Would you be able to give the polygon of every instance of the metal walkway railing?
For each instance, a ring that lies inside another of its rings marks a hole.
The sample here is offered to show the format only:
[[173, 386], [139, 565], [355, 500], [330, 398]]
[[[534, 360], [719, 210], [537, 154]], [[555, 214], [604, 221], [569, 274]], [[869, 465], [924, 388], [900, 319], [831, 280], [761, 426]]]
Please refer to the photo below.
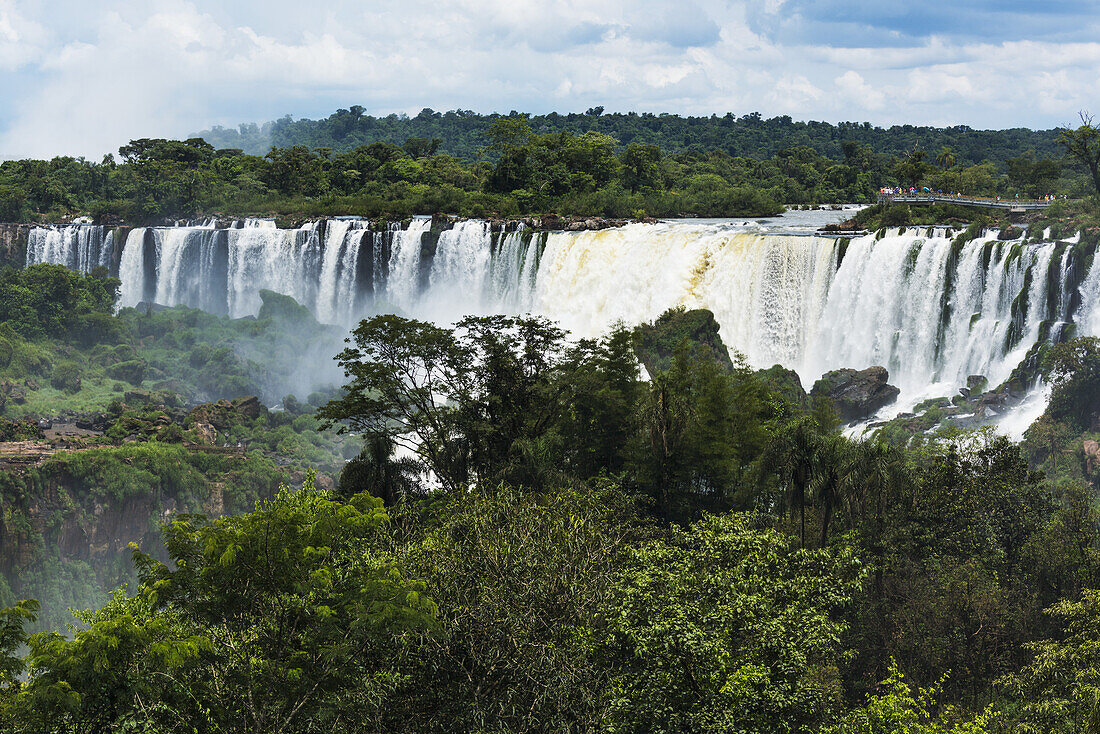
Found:
[[926, 205], [937, 203], [952, 203], [970, 206], [1003, 209], [1011, 211], [1022, 211], [1042, 209], [1049, 206], [1054, 202], [1046, 200], [1001, 199], [969, 196], [959, 196], [943, 194], [929, 194], [925, 193], [913, 194], [880, 194], [878, 198], [879, 203], [889, 202], [894, 203]]

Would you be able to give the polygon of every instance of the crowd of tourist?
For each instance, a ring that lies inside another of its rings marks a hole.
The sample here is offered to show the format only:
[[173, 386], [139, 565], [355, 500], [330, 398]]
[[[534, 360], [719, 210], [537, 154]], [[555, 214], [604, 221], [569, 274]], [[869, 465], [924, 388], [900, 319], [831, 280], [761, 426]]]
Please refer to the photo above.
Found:
[[[944, 192], [941, 190], [934, 191], [924, 186], [920, 191], [915, 187], [882, 187], [879, 191], [880, 196], [908, 196], [923, 195], [928, 196], [932, 195], [958, 198], [965, 197], [969, 199], [986, 199], [992, 201], [1001, 201], [1002, 197], [999, 195], [994, 198], [983, 197], [964, 195], [959, 192]], [[1051, 202], [1057, 200], [1059, 196], [1051, 194], [1040, 197], [1034, 201]], [[1016, 194], [1014, 199], [1019, 200], [1020, 196]], [[1066, 198], [1064, 195], [1060, 198]]]

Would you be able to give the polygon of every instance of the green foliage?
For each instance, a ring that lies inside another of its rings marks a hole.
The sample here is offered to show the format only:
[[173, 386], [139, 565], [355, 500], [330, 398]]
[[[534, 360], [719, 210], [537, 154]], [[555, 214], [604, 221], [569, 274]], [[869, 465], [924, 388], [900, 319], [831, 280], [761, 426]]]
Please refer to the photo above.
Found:
[[143, 360], [129, 360], [110, 365], [105, 368], [105, 374], [110, 378], [130, 383], [131, 385], [140, 386], [144, 377], [146, 366]]
[[24, 630], [25, 624], [36, 621], [39, 604], [34, 600], [21, 600], [15, 605], [0, 609], [0, 713], [4, 713], [5, 699], [20, 687], [20, 678], [25, 668], [23, 659], [18, 656], [20, 649], [27, 641], [27, 636]]
[[1012, 698], [1013, 705], [1008, 709], [1020, 723], [1016, 731], [1029, 733], [1064, 734], [1100, 731], [1100, 669], [1096, 666], [1100, 652], [1100, 629], [1097, 624], [1100, 614], [1100, 591], [1086, 590], [1078, 601], [1062, 600], [1047, 611], [1065, 627], [1065, 634], [1057, 638], [1034, 642], [1028, 646], [1035, 658], [1019, 672], [1005, 676], [999, 683]]
[[1052, 388], [1051, 398], [1046, 412], [1055, 420], [1066, 421], [1079, 429], [1094, 429], [1100, 409], [1100, 339], [1093, 337], [1081, 337], [1056, 345], [1049, 350], [1044, 361], [1044, 372]]
[[[703, 118], [648, 114], [480, 115], [461, 110], [375, 118], [354, 106], [317, 121], [283, 119], [263, 125], [241, 125], [238, 131], [215, 128], [187, 141], [140, 139], [120, 148], [121, 164], [110, 157], [100, 164], [74, 157], [0, 163], [0, 219], [17, 221], [69, 213], [121, 217], [133, 224], [201, 214], [271, 213], [295, 217], [349, 214], [396, 217], [439, 212], [471, 216], [547, 213], [624, 217], [643, 211], [650, 216], [765, 216], [780, 212], [782, 203], [871, 202], [878, 188], [903, 184], [980, 195], [1065, 191], [1078, 195], [1092, 187], [1086, 176], [1064, 173], [1053, 158], [1062, 152], [1058, 131], [941, 129], [905, 125], [884, 129], [861, 123], [794, 122], [789, 116], [764, 119], [758, 114]], [[920, 145], [941, 151], [932, 166]], [[1079, 131], [1063, 131], [1065, 141]]]
[[73, 338], [79, 340], [88, 336], [84, 331], [91, 319], [112, 313], [119, 282], [114, 279], [102, 280], [93, 276], [71, 271], [60, 265], [35, 265], [22, 270], [16, 270], [10, 267], [0, 271], [0, 323], [7, 322], [11, 329], [25, 337], [53, 336]]
[[308, 486], [296, 493], [284, 487], [274, 499], [248, 514], [214, 521], [187, 515], [164, 528], [171, 567], [134, 550], [142, 584], [135, 598], [120, 593], [104, 610], [84, 616], [89, 627], [69, 639], [57, 634], [40, 634], [30, 641], [31, 678], [11, 703], [16, 720], [39, 731], [113, 730], [130, 725], [152, 730], [172, 729], [183, 723], [209, 731], [297, 731], [350, 717], [390, 680], [378, 671], [395, 649], [394, 635], [429, 625], [436, 609], [419, 584], [405, 580], [397, 568], [370, 553], [364, 546], [387, 520], [379, 501], [360, 495], [343, 505]]
[[672, 365], [675, 352], [682, 346], [688, 350], [687, 356], [693, 361], [715, 360], [723, 370], [733, 370], [733, 365], [728, 352], [719, 336], [719, 326], [711, 311], [704, 309], [689, 310], [681, 306], [666, 311], [651, 324], [642, 324], [635, 328], [634, 335], [637, 354], [651, 376], [667, 370]]
[[1054, 498], [1039, 476], [1031, 472], [1016, 446], [1004, 439], [980, 435], [933, 445], [912, 454], [898, 477], [883, 476], [874, 484], [860, 488], [839, 520], [850, 524], [861, 537], [867, 563], [875, 570], [860, 604], [857, 647], [865, 651], [857, 666], [867, 668], [866, 677], [881, 677], [891, 657], [919, 683], [929, 686], [948, 670], [952, 673], [943, 686], [950, 701], [982, 701], [993, 679], [1021, 664], [1026, 656], [1018, 645], [1004, 645], [1006, 638], [1023, 642], [1042, 622], [1038, 613], [1047, 594], [1064, 583], [1056, 565], [1043, 562], [1043, 542], [1052, 542], [1056, 517]]
[[256, 320], [231, 319], [182, 306], [144, 314], [134, 309], [123, 309], [117, 319], [140, 348], [111, 356], [116, 363], [106, 369], [110, 377], [135, 384], [172, 378], [166, 386], [197, 403], [256, 394], [273, 405], [284, 395], [305, 385], [323, 385], [326, 377], [335, 383], [340, 375], [333, 365], [302, 362], [301, 355], [315, 352], [330, 353], [337, 351], [341, 330], [318, 324], [308, 311], [288, 297], [262, 290], [260, 318]]
[[503, 488], [482, 488], [427, 508], [398, 504], [394, 521], [411, 536], [397, 548], [401, 564], [424, 579], [439, 608], [439, 631], [404, 650], [395, 668], [404, 681], [392, 697], [381, 702], [376, 730], [399, 732], [443, 730], [464, 731], [585, 732], [602, 728], [606, 720], [607, 688], [611, 666], [601, 654], [609, 605], [614, 601], [623, 545], [637, 537], [636, 512], [615, 483], [598, 482], [578, 490], [553, 490], [542, 496]]
[[[362, 322], [340, 358], [348, 387], [292, 398], [293, 363], [332, 336], [291, 299], [265, 291], [259, 320], [232, 320], [183, 308], [110, 316], [91, 281], [65, 279], [79, 294], [22, 332], [11, 320], [0, 325], [0, 369], [11, 411], [108, 399], [106, 445], [36, 458], [0, 475], [0, 606], [31, 595], [41, 601], [0, 611], [0, 730], [27, 731], [769, 731], [886, 732], [1086, 731], [1096, 722], [1095, 626], [1100, 580], [1100, 524], [1093, 457], [1096, 343], [1079, 339], [1049, 350], [1044, 364], [1054, 392], [1048, 412], [1020, 448], [986, 433], [931, 437], [912, 451], [842, 437], [828, 404], [808, 401], [797, 376], [779, 366], [755, 373], [724, 349], [711, 313], [675, 310], [633, 331], [617, 326], [601, 339], [570, 341], [556, 325], [535, 317], [470, 317], [449, 328], [387, 315]], [[484, 176], [508, 153], [515, 165], [500, 176], [534, 175], [523, 152], [558, 156], [565, 178], [594, 198], [604, 189], [575, 177], [588, 166], [611, 165], [605, 139], [563, 136], [548, 142], [521, 124], [499, 129], [500, 156], [480, 166]], [[164, 553], [138, 556], [139, 594], [119, 593], [98, 612], [84, 613], [69, 634], [25, 637], [24, 630], [63, 628], [63, 607], [102, 604], [106, 589], [135, 579], [114, 552], [127, 539], [158, 547], [164, 518]], [[381, 176], [398, 181], [430, 168], [431, 140], [371, 149]], [[279, 491], [301, 462], [341, 474], [336, 493]], [[131, 150], [135, 164], [154, 153], [182, 165], [220, 160], [198, 145], [149, 145]], [[77, 314], [104, 316], [122, 338], [92, 346], [71, 325]], [[39, 438], [36, 423], [0, 420], [0, 439]], [[284, 410], [238, 395], [265, 382]], [[23, 305], [29, 285], [46, 274], [4, 276]], [[135, 364], [151, 390], [129, 390], [118, 381]], [[184, 410], [179, 406], [211, 393], [232, 398]], [[791, 169], [814, 164], [805, 152], [782, 157]], [[921, 419], [938, 422], [949, 406], [930, 403]], [[345, 437], [320, 433], [322, 422], [347, 426]], [[1062, 475], [1051, 483], [1031, 469], [1040, 465]], [[202, 510], [230, 516], [212, 520], [187, 514]], [[660, 155], [661, 176], [677, 160]], [[848, 145], [853, 161], [868, 152]], [[640, 380], [639, 355], [651, 379]]]
[[344, 396], [323, 406], [317, 414], [331, 423], [344, 420], [351, 429], [388, 437], [391, 441], [416, 453], [448, 490], [457, 490], [475, 479], [483, 481], [512, 478], [521, 484], [537, 485], [541, 480], [537, 445], [560, 407], [548, 398], [564, 351], [563, 332], [543, 319], [496, 316], [465, 318], [452, 329], [384, 314], [364, 321], [353, 333], [354, 344], [337, 357], [351, 381], [345, 387]]
[[16, 421], [0, 418], [0, 442], [33, 440], [42, 438], [43, 434], [41, 429], [36, 422], [24, 419]]
[[206, 507], [220, 507], [224, 512], [237, 513], [251, 509], [258, 500], [272, 496], [280, 483], [290, 480], [290, 469], [254, 452], [246, 456], [190, 451], [182, 445], [150, 441], [55, 454], [34, 467], [0, 473], [0, 537], [8, 550], [3, 570], [18, 597], [36, 597], [42, 604], [41, 627], [62, 630], [68, 617], [67, 608], [101, 604], [106, 590], [129, 578], [119, 544], [131, 540], [146, 544], [159, 542], [158, 522], [166, 513], [202, 511]]
[[914, 691], [897, 669], [896, 663], [891, 661], [888, 678], [879, 685], [884, 691], [870, 697], [864, 707], [849, 712], [841, 723], [823, 730], [823, 734], [985, 734], [992, 731], [997, 717], [990, 709], [971, 719], [964, 714], [949, 710], [940, 716], [935, 715], [939, 690], [937, 685], [927, 689], [918, 688]]
[[841, 689], [837, 666], [841, 659], [840, 637], [845, 627], [837, 618], [859, 586], [860, 567], [849, 552], [793, 550], [789, 539], [778, 533], [753, 529], [752, 515], [712, 516], [683, 531], [673, 528], [670, 539], [646, 544], [630, 554], [608, 621], [610, 649], [620, 666], [610, 684], [609, 723], [612, 731], [645, 732], [805, 731], [828, 719], [840, 707]]
[[74, 362], [67, 361], [59, 363], [54, 367], [50, 383], [54, 388], [69, 393], [77, 393], [81, 388], [81, 371], [79, 366]]
[[693, 518], [702, 508], [714, 511], [747, 507], [753, 490], [753, 473], [748, 469], [767, 441], [768, 433], [764, 421], [772, 408], [766, 390], [740, 359], [728, 374], [716, 360], [708, 357], [696, 362], [689, 360], [686, 343], [678, 349], [671, 368], [655, 375], [639, 401], [636, 410], [638, 428], [629, 465], [641, 489], [652, 498], [657, 510], [667, 519]]
[[338, 493], [345, 498], [363, 492], [381, 498], [386, 506], [392, 506], [399, 497], [416, 493], [420, 486], [419, 476], [423, 474], [423, 464], [409, 457], [395, 458], [393, 454], [395, 446], [391, 438], [382, 434], [368, 435], [365, 449], [354, 459], [347, 463], [340, 476]]
[[954, 159], [948, 166], [992, 160], [998, 162], [1032, 149], [1045, 156], [1055, 155], [1057, 131], [1005, 130], [974, 130], [964, 126], [941, 128], [900, 125], [885, 128], [857, 122], [829, 123], [796, 121], [786, 115], [767, 119], [756, 113], [700, 117], [646, 113], [606, 113], [599, 107], [583, 113], [532, 115], [520, 113], [480, 115], [466, 110], [439, 112], [428, 108], [413, 116], [393, 114], [383, 117], [366, 116], [362, 107], [354, 106], [318, 120], [284, 118], [262, 126], [242, 125], [238, 130], [217, 128], [198, 134], [219, 148], [240, 148], [254, 155], [264, 155], [272, 145], [283, 147], [298, 144], [313, 148], [327, 147], [339, 153], [376, 141], [396, 147], [413, 138], [440, 141], [439, 150], [466, 160], [474, 160], [485, 145], [486, 130], [501, 120], [524, 120], [538, 134], [566, 131], [578, 136], [591, 129], [609, 135], [626, 147], [633, 143], [655, 145], [670, 153], [716, 148], [731, 155], [763, 160], [797, 146], [809, 146], [835, 161], [865, 166], [873, 156], [898, 157], [919, 144], [934, 152], [948, 146]]
[[1060, 131], [1057, 142], [1079, 165], [1086, 169], [1091, 178], [1096, 193], [1100, 196], [1100, 129], [1093, 125], [1092, 117], [1082, 111], [1081, 116], [1082, 125], [1075, 129], [1066, 128]]

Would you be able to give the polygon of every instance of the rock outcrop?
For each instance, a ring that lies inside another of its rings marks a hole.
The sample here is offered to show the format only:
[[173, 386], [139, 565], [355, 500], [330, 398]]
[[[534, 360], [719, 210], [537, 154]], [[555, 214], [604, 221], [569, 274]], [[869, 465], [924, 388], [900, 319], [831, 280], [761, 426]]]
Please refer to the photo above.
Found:
[[813, 397], [826, 397], [833, 401], [843, 421], [851, 422], [869, 418], [882, 408], [896, 400], [900, 391], [897, 387], [888, 384], [889, 373], [883, 366], [873, 366], [863, 370], [843, 369], [827, 372], [814, 385], [810, 392]]
[[11, 266], [21, 269], [25, 264], [29, 230], [31, 226], [23, 224], [0, 223], [0, 267]]
[[651, 324], [643, 324], [635, 329], [635, 352], [650, 376], [666, 370], [672, 365], [675, 353], [683, 344], [688, 350], [691, 357], [698, 359], [714, 359], [724, 371], [733, 371], [733, 364], [728, 351], [719, 334], [719, 325], [711, 311], [704, 309], [689, 310], [679, 307], [666, 312]]
[[799, 410], [805, 410], [808, 405], [808, 397], [796, 372], [777, 364], [769, 368], [756, 371], [756, 375], [764, 385]]

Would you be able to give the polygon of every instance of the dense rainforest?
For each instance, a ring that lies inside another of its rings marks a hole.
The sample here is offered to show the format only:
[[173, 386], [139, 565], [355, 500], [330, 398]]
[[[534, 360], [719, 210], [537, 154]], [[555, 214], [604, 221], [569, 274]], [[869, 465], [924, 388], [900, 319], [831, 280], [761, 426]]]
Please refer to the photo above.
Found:
[[[857, 442], [844, 429], [879, 405], [853, 398], [852, 380], [866, 379], [890, 400], [885, 369], [833, 370], [810, 386], [782, 365], [755, 371], [723, 345], [713, 313], [674, 308], [648, 324], [614, 327], [597, 339], [573, 339], [554, 322], [531, 316], [470, 316], [447, 326], [384, 313], [345, 330], [321, 324], [292, 298], [264, 290], [256, 317], [236, 318], [149, 303], [115, 311], [120, 283], [102, 266], [80, 274], [52, 264], [0, 270], [0, 732], [801, 732], [827, 734], [961, 734], [1094, 731], [1100, 712], [1100, 340], [1066, 334], [1059, 345], [1041, 339], [1003, 386], [974, 381], [958, 396], [933, 399]], [[100, 163], [70, 158], [0, 163], [0, 218], [26, 222], [90, 218], [139, 224], [202, 216], [274, 214], [286, 220], [331, 215], [764, 216], [788, 205], [871, 200], [882, 185], [1002, 196], [1070, 195], [1031, 221], [1031, 237], [1082, 235], [1074, 248], [1096, 247], [1100, 224], [1089, 160], [1100, 161], [1100, 132], [1091, 126], [1048, 133], [831, 126], [778, 120], [630, 115], [498, 116], [425, 112], [415, 118], [368, 118], [353, 108], [320, 122], [288, 121], [180, 141], [137, 139]], [[986, 428], [967, 430], [962, 405], [1020, 393], [1041, 376], [1052, 391], [1047, 409], [1016, 444]], [[957, 248], [987, 224], [1011, 227], [951, 205], [924, 209], [879, 205], [859, 212], [851, 227], [958, 224]]]
[[355, 107], [320, 121], [281, 121], [263, 129], [213, 130], [185, 141], [136, 139], [100, 162], [63, 156], [48, 160], [16, 160], [0, 163], [0, 221], [62, 221], [85, 215], [99, 222], [153, 223], [204, 216], [275, 215], [289, 220], [336, 215], [391, 217], [439, 213], [479, 217], [549, 214], [589, 217], [763, 217], [778, 214], [784, 206], [872, 202], [882, 187], [910, 186], [986, 196], [1085, 196], [1096, 188], [1074, 153], [1061, 142], [1064, 131], [976, 131], [965, 128], [878, 128], [858, 124], [796, 123], [787, 118], [685, 118], [668, 115], [491, 115], [424, 112], [414, 118], [371, 118]]
[[[86, 275], [42, 264], [0, 276], [0, 371], [7, 394], [0, 430], [42, 454], [22, 463], [0, 453], [0, 540], [5, 564], [0, 616], [0, 732], [605, 731], [638, 732], [1082, 732], [1095, 720], [1100, 683], [1095, 667], [1100, 579], [1100, 454], [1091, 453], [1100, 423], [1100, 341], [1082, 337], [1045, 350], [1038, 361], [1053, 391], [1048, 410], [1019, 446], [987, 431], [922, 430], [858, 442], [844, 438], [839, 409], [824, 378], [808, 391], [788, 369], [751, 370], [722, 344], [712, 313], [679, 309], [634, 329], [618, 326], [596, 340], [573, 340], [553, 323], [537, 317], [468, 317], [449, 327], [383, 314], [360, 322], [337, 358], [344, 385], [299, 398], [243, 398], [241, 390], [276, 396], [294, 380], [281, 364], [322, 359], [324, 330], [289, 299], [268, 293], [258, 318], [233, 320], [183, 308], [112, 311], [117, 282], [99, 271]], [[52, 440], [40, 419], [82, 410], [83, 433]], [[269, 375], [244, 356], [250, 349], [274, 355]], [[62, 607], [93, 598], [65, 630]]]
[[195, 134], [219, 148], [237, 148], [254, 155], [263, 155], [273, 146], [283, 148], [298, 145], [344, 152], [375, 141], [400, 145], [410, 138], [438, 140], [439, 151], [470, 162], [482, 155], [489, 129], [500, 121], [524, 119], [537, 134], [568, 132], [576, 136], [591, 131], [608, 135], [624, 146], [634, 143], [654, 145], [671, 154], [687, 150], [722, 151], [731, 156], [765, 160], [791, 148], [808, 147], [833, 160], [843, 159], [846, 140], [863, 145], [884, 156], [898, 158], [916, 148], [934, 152], [949, 146], [962, 164], [973, 165], [988, 160], [1001, 164], [1032, 149], [1041, 157], [1058, 156], [1057, 130], [975, 130], [965, 126], [943, 128], [903, 125], [881, 128], [868, 123], [797, 121], [787, 116], [764, 119], [758, 112], [737, 116], [731, 113], [702, 117], [645, 113], [606, 113], [599, 106], [582, 113], [534, 115], [520, 112], [484, 115], [462, 109], [443, 112], [425, 109], [415, 116], [393, 114], [383, 117], [370, 116], [358, 105], [319, 120], [283, 118], [266, 124], [244, 124], [235, 129], [216, 127]]

